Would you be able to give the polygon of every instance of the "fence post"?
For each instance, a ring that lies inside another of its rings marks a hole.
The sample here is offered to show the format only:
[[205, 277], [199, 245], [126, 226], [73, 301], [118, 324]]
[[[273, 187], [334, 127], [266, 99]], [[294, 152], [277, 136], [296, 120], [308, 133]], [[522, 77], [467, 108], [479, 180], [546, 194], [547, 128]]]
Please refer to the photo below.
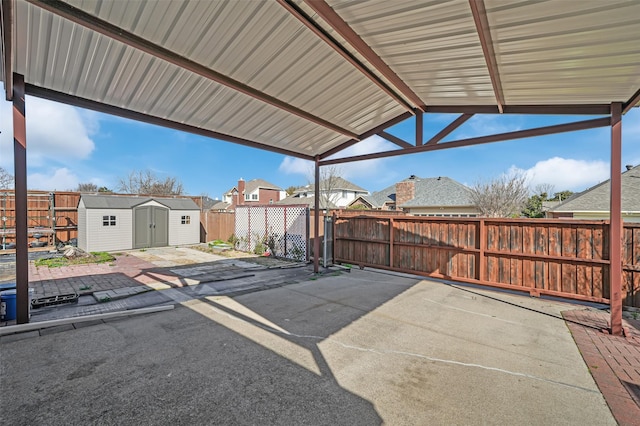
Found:
[[390, 217], [389, 220], [389, 267], [391, 268], [393, 267], [394, 251], [394, 234], [393, 230], [394, 226], [394, 221], [392, 217]]
[[487, 242], [487, 235], [486, 224], [484, 219], [480, 219], [479, 224], [479, 256], [477, 268], [477, 278], [479, 281], [483, 281], [486, 274], [486, 264], [485, 253]]

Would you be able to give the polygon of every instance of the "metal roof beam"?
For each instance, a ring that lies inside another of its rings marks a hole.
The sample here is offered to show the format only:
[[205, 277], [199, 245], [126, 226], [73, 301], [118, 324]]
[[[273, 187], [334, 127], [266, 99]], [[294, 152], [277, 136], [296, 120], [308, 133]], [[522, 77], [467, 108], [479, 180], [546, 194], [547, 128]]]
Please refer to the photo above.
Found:
[[2, 52], [4, 72], [4, 83], [6, 100], [11, 101], [13, 97], [13, 33], [14, 13], [15, 7], [14, 0], [3, 0], [0, 4], [1, 22]]
[[494, 49], [485, 6], [483, 0], [469, 0], [469, 4], [472, 12], [476, 28], [478, 34], [490, 77], [496, 99], [498, 110], [502, 114], [505, 101]]
[[425, 143], [425, 145], [435, 145], [452, 132], [463, 124], [475, 114], [463, 114], [457, 118], [451, 123]]
[[299, 117], [346, 136], [357, 139], [357, 134], [276, 98], [220, 73], [156, 44], [151, 42], [73, 6], [59, 0], [25, 0], [34, 5], [82, 26], [134, 48], [213, 81]]
[[53, 101], [67, 104], [125, 118], [160, 126], [220, 140], [269, 151], [313, 161], [315, 157], [249, 140], [181, 123], [114, 106], [83, 98], [29, 84], [26, 84], [26, 94]]
[[320, 16], [328, 25], [345, 39], [347, 43], [359, 53], [381, 74], [403, 95], [419, 109], [425, 111], [425, 103], [375, 52], [329, 5], [323, 0], [304, 0], [304, 2]]
[[640, 88], [629, 100], [622, 105], [622, 114], [626, 114], [628, 112], [635, 106], [640, 102]]
[[290, 0], [277, 0], [279, 4], [283, 7], [335, 51], [351, 64], [371, 81], [407, 110], [413, 112], [413, 107], [404, 99], [368, 68], [350, 52], [346, 49], [333, 37], [329, 34], [320, 26], [306, 13], [296, 4]]
[[414, 146], [400, 138], [388, 133], [384, 131], [380, 131], [382, 132], [377, 133], [377, 135], [403, 148], [410, 148]]
[[511, 140], [568, 132], [583, 130], [601, 127], [609, 126], [611, 121], [610, 117], [605, 117], [596, 119], [581, 121], [572, 123], [549, 126], [537, 128], [466, 139], [450, 142], [432, 145], [426, 145], [403, 149], [363, 155], [321, 161], [321, 166], [373, 159], [445, 149], [490, 143]]
[[[611, 108], [609, 104], [576, 104], [574, 105], [569, 104], [565, 105], [551, 105], [547, 106], [539, 105], [504, 105], [502, 114], [519, 114], [542, 115], [609, 115]], [[496, 106], [490, 105], [471, 105], [467, 106], [463, 105], [431, 105], [427, 107], [427, 113], [455, 113], [460, 114], [464, 113], [473, 114], [499, 114], [500, 112]]]
[[359, 139], [352, 139], [341, 144], [327, 151], [320, 155], [320, 159], [324, 159], [341, 151], [348, 148], [353, 145], [384, 130], [405, 120], [413, 115], [412, 113], [406, 112], [380, 125], [375, 127], [364, 133], [359, 136]]

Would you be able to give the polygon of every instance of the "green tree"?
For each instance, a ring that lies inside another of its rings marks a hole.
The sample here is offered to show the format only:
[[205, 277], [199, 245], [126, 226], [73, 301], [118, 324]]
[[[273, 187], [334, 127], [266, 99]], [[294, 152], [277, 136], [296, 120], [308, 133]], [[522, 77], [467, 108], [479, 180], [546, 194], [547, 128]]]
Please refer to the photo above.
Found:
[[555, 196], [548, 201], [564, 201], [572, 195], [575, 193], [573, 192], [568, 190], [564, 190], [564, 191], [557, 192], [553, 195]]
[[298, 187], [294, 186], [290, 186], [286, 188], [285, 193], [286, 191], [287, 196], [292, 196]]
[[529, 197], [524, 206], [522, 213], [525, 217], [532, 218], [542, 218], [546, 215], [543, 210], [543, 202], [547, 200], [547, 193], [541, 194], [535, 194]]

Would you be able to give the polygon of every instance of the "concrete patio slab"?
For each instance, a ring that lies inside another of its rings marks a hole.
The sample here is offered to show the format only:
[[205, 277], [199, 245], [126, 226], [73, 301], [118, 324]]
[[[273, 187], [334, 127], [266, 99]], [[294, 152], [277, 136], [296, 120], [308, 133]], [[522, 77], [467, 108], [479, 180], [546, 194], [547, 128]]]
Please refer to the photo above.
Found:
[[502, 294], [473, 290], [364, 270], [332, 276], [235, 297], [188, 294], [196, 288], [166, 290], [161, 292], [179, 304], [177, 310], [125, 319], [19, 340], [0, 339], [2, 389], [11, 389], [0, 394], [3, 419], [16, 424], [160, 424], [492, 424], [616, 424], [588, 370], [560, 314], [567, 304]]

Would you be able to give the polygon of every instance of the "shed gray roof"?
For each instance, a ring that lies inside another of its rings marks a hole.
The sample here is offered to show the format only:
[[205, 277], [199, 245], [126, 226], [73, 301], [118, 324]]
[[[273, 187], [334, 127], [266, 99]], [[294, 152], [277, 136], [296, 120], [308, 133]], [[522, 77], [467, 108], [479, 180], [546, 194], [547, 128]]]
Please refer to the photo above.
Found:
[[[578, 211], [595, 212], [609, 212], [610, 206], [610, 180], [607, 180], [580, 193], [575, 194], [559, 205], [549, 210], [553, 212], [574, 212]], [[621, 174], [622, 210], [628, 212], [640, 212], [640, 164]]]
[[155, 201], [173, 210], [200, 210], [196, 203], [192, 199], [184, 198], [170, 198], [125, 196], [103, 195], [94, 195], [82, 194], [81, 199], [87, 209], [130, 209], [134, 207], [151, 201]]

